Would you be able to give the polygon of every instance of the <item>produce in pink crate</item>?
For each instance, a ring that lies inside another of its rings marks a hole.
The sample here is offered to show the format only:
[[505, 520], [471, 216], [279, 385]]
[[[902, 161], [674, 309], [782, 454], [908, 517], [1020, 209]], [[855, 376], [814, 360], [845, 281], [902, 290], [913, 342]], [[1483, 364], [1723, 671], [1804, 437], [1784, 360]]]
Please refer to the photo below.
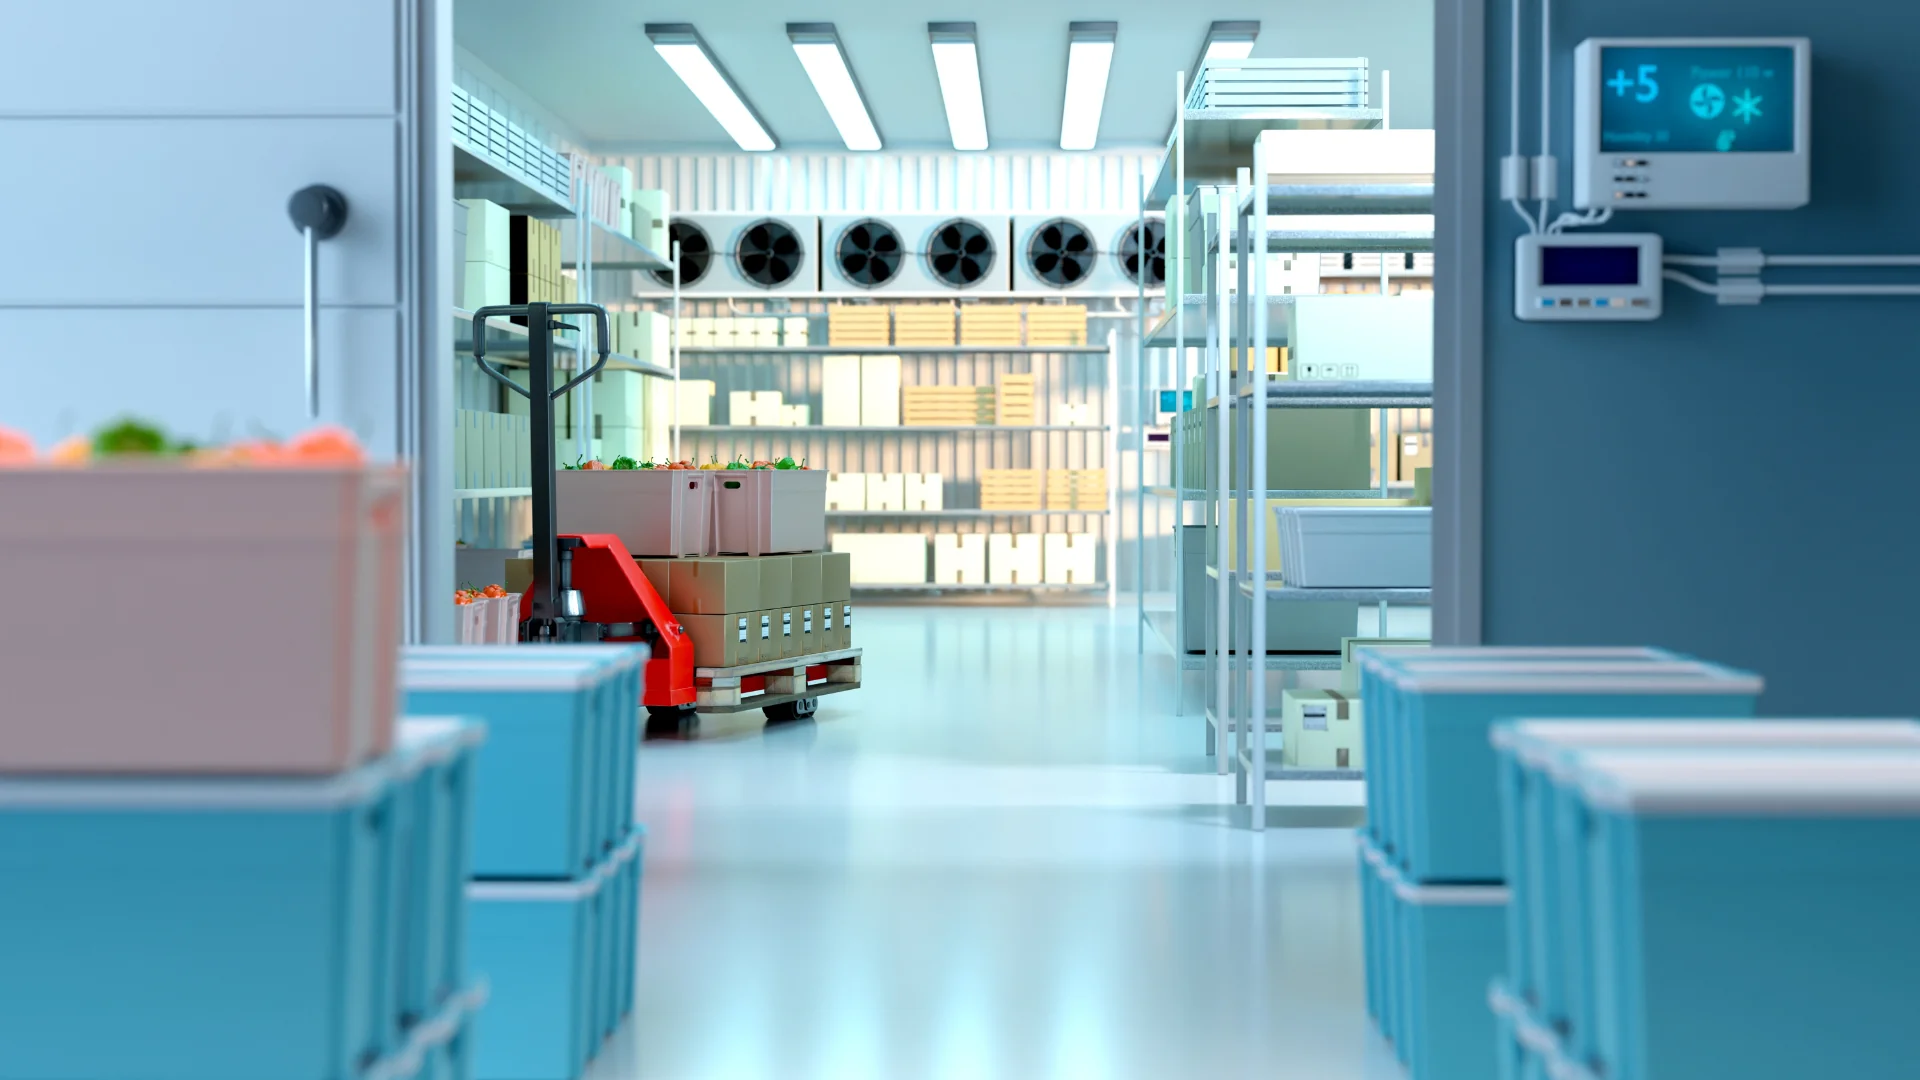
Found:
[[31, 439], [23, 433], [10, 429], [0, 428], [0, 466], [32, 464], [36, 459], [36, 450]]

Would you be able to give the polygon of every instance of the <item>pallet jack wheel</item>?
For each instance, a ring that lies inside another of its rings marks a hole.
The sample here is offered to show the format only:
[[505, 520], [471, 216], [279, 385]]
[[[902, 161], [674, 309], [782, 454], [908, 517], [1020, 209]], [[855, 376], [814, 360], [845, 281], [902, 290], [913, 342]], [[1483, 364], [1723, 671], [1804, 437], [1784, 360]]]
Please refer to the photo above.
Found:
[[647, 735], [682, 735], [692, 729], [696, 722], [696, 704], [690, 703], [680, 705], [658, 706], [647, 706], [648, 718]]
[[763, 711], [769, 724], [789, 723], [813, 720], [819, 703], [817, 697], [806, 697], [766, 707]]

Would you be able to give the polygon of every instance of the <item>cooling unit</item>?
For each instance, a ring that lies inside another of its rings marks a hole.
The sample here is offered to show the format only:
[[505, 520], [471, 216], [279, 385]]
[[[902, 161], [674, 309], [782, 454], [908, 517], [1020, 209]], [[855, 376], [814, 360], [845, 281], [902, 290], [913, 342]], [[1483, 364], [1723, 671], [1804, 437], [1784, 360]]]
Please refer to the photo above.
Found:
[[[682, 294], [700, 296], [758, 296], [819, 292], [820, 286], [818, 256], [819, 234], [818, 219], [809, 217], [752, 215], [684, 214], [673, 217], [668, 238], [679, 245]], [[642, 295], [661, 295], [672, 291], [673, 279], [668, 271], [654, 271], [639, 275], [637, 292]]]
[[1164, 217], [1151, 216], [1142, 221], [1138, 220], [1128, 225], [1121, 235], [1114, 254], [1122, 274], [1128, 282], [1141, 285], [1150, 293], [1164, 289], [1166, 277], [1166, 227]]
[[[1065, 214], [1014, 218], [1014, 291], [1047, 294], [1136, 295], [1139, 287], [1124, 269], [1125, 249], [1130, 234], [1138, 234], [1138, 217], [1108, 214]], [[1164, 225], [1160, 233], [1161, 280], [1164, 280]]]
[[1007, 249], [1009, 220], [1003, 216], [909, 214], [822, 217], [823, 290], [836, 294], [883, 294], [922, 297], [948, 297], [960, 294], [1007, 293], [1010, 287]]

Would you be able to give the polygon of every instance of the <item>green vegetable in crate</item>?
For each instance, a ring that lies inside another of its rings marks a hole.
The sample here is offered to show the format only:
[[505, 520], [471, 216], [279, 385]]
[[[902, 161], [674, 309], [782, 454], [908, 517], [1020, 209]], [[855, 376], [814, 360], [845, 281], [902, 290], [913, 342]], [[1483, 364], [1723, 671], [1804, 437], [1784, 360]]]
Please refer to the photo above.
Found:
[[127, 419], [96, 433], [93, 442], [94, 453], [98, 456], [127, 455], [158, 455], [171, 452], [170, 442], [163, 432], [154, 426]]
[[612, 470], [634, 470], [641, 467], [635, 460], [629, 456], [622, 455], [614, 459], [609, 467]]
[[739, 461], [734, 461], [729, 463], [725, 467], [726, 470], [740, 470], [750, 468], [750, 465]]
[[[657, 468], [654, 462], [650, 460], [639, 463], [638, 469], [651, 470]], [[616, 467], [619, 465], [616, 461]]]
[[780, 470], [795, 470], [799, 467], [794, 460], [789, 456], [785, 456], [773, 463], [773, 468]]

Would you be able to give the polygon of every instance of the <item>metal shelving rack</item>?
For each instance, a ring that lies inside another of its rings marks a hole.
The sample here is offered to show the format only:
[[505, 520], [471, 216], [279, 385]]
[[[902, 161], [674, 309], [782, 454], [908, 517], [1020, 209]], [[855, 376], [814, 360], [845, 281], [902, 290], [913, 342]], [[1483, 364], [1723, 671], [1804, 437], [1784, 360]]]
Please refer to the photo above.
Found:
[[1064, 525], [1063, 531], [1099, 533], [1106, 560], [1102, 580], [1088, 585], [855, 585], [863, 594], [1088, 593], [1105, 592], [1109, 605], [1116, 603], [1117, 527], [1111, 509], [1118, 504], [1117, 336], [1109, 332], [1106, 344], [1078, 346], [837, 346], [683, 347], [680, 351], [687, 377], [714, 379], [718, 403], [734, 390], [780, 390], [791, 403], [807, 402], [819, 417], [822, 358], [830, 356], [900, 356], [904, 385], [987, 385], [999, 374], [1031, 372], [1037, 376], [1036, 404], [1042, 410], [1083, 389], [1100, 420], [1099, 424], [834, 426], [689, 425], [680, 429], [693, 460], [788, 453], [835, 472], [940, 472], [950, 501], [967, 501], [982, 468], [1105, 468], [1107, 509], [982, 510], [960, 506], [939, 511], [829, 511], [835, 521], [883, 531], [934, 533], [944, 524], [961, 530], [1019, 518]]

